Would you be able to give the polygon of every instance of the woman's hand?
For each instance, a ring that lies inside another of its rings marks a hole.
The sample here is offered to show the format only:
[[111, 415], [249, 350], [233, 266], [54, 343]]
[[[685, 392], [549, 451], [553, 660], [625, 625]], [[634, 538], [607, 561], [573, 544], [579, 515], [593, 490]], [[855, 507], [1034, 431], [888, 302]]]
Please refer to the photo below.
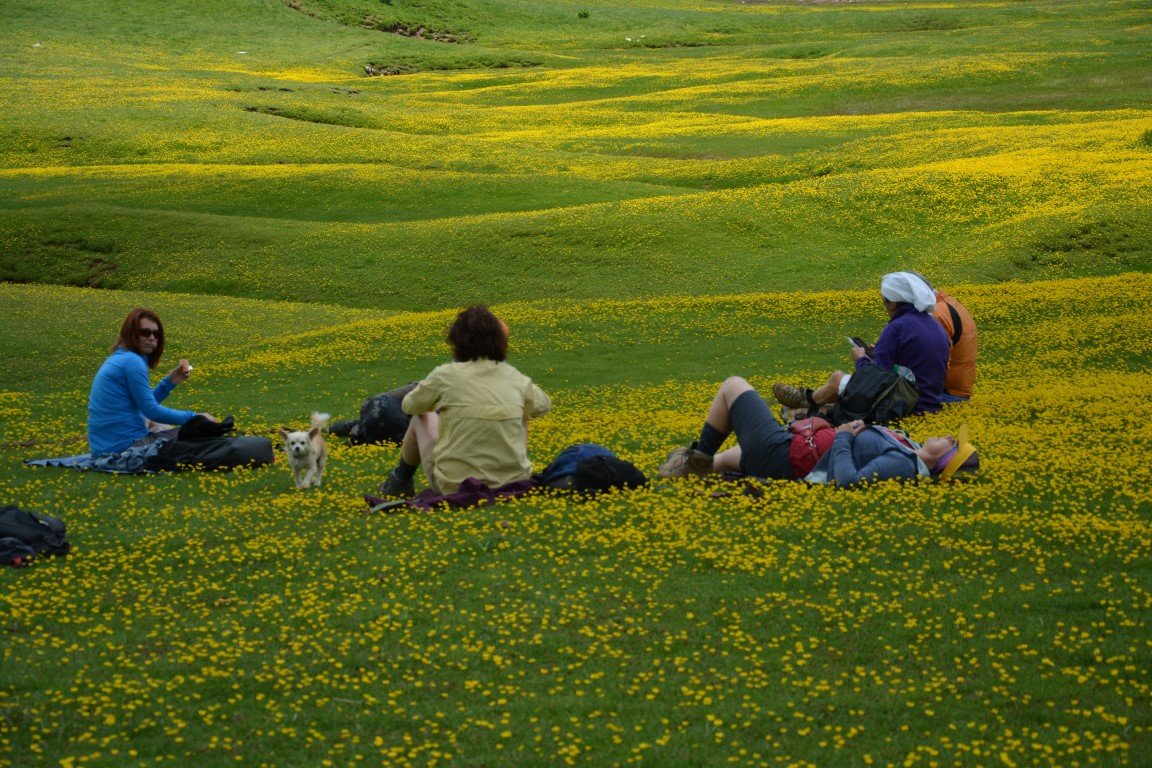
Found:
[[221, 420], [211, 414], [206, 412], [202, 413], [196, 414], [203, 417], [210, 421], [210, 422], [219, 423]]
[[854, 361], [859, 361], [861, 358], [865, 358], [869, 357], [867, 350], [863, 347], [859, 347], [853, 346], [850, 351]]
[[185, 382], [191, 376], [192, 367], [187, 359], [181, 359], [178, 364], [168, 375], [169, 381], [174, 385], [179, 385]]
[[867, 426], [863, 420], [855, 420], [854, 421], [848, 422], [837, 427], [837, 432], [847, 432], [853, 437], [854, 437], [864, 430]]

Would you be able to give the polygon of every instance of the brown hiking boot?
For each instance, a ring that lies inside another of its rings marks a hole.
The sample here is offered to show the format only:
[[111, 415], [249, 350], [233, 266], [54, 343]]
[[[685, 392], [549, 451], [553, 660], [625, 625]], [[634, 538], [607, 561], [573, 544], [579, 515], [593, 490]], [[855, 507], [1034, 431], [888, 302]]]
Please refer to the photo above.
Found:
[[772, 391], [776, 400], [783, 405], [793, 408], [807, 408], [813, 404], [807, 396], [804, 388], [778, 382], [773, 384]]
[[658, 469], [658, 477], [666, 479], [693, 476], [703, 476], [711, 473], [713, 465], [713, 456], [696, 449], [694, 443], [687, 447], [681, 447], [672, 451], [668, 458]]

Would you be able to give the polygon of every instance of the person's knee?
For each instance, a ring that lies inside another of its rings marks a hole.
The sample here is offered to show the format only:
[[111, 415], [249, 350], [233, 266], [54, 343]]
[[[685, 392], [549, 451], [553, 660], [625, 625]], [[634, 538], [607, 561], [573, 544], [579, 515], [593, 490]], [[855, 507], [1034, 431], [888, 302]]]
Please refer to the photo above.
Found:
[[835, 401], [840, 393], [843, 381], [848, 377], [843, 371], [836, 370], [831, 374], [826, 382], [812, 392], [811, 401], [818, 405], [825, 405]]
[[750, 383], [742, 377], [737, 376], [733, 376], [726, 379], [722, 385], [722, 389], [731, 394], [738, 395], [753, 389]]

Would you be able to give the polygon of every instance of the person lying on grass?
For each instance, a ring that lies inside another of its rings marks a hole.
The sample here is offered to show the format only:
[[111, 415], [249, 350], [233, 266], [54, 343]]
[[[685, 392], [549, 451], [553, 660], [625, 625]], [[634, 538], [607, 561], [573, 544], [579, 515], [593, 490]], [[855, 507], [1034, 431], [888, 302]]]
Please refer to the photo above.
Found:
[[[135, 445], [144, 445], [173, 435], [172, 426], [185, 424], [198, 414], [193, 411], [171, 409], [160, 404], [174, 389], [190, 377], [192, 367], [185, 358], [154, 387], [150, 385], [149, 370], [157, 367], [164, 351], [165, 341], [163, 325], [155, 312], [146, 308], [135, 308], [126, 316], [110, 355], [96, 372], [90, 392], [88, 407], [88, 439], [93, 457], [119, 453]], [[218, 421], [214, 416], [204, 413], [208, 421]]]
[[875, 481], [894, 479], [908, 480], [923, 477], [950, 480], [959, 472], [967, 474], [979, 469], [977, 449], [968, 441], [967, 426], [962, 426], [956, 436], [930, 437], [922, 444], [918, 444], [900, 433], [883, 426], [866, 424], [862, 421], [852, 421], [838, 427], [832, 445], [804, 480], [816, 484], [834, 483], [841, 487], [849, 487]]
[[527, 455], [527, 420], [546, 414], [552, 406], [549, 397], [527, 377], [507, 363], [508, 330], [505, 324], [480, 303], [461, 311], [446, 335], [455, 361], [437, 367], [403, 398], [402, 409], [412, 417], [402, 443], [399, 461], [379, 489], [384, 497], [403, 498], [414, 496], [414, 472], [422, 464], [430, 486], [437, 494], [452, 494], [470, 476], [493, 488], [530, 478], [533, 469]]
[[[721, 385], [710, 407], [699, 437], [688, 446], [675, 449], [657, 471], [660, 478], [700, 476], [730, 472], [766, 479], [792, 479], [795, 475], [789, 452], [793, 436], [776, 418], [759, 393], [743, 378], [731, 377]], [[979, 461], [964, 428], [959, 436], [930, 438], [921, 446], [890, 429], [855, 421], [839, 426], [831, 447], [805, 479], [815, 483], [835, 481], [838, 485], [849, 486], [868, 481], [933, 475], [950, 477], [962, 467], [974, 470]], [[724, 451], [719, 451], [729, 434], [735, 432], [738, 445]]]

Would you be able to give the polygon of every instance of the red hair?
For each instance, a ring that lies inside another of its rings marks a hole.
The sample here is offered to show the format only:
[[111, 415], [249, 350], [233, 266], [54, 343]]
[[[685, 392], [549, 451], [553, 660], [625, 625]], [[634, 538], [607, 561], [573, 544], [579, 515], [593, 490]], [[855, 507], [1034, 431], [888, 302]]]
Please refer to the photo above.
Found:
[[130, 312], [123, 321], [117, 341], [112, 347], [112, 351], [121, 348], [143, 354], [139, 344], [139, 337], [141, 320], [148, 319], [155, 323], [158, 329], [157, 343], [151, 354], [147, 355], [148, 367], [153, 369], [157, 367], [162, 356], [165, 344], [163, 324], [157, 314], [149, 308], [139, 307]]

